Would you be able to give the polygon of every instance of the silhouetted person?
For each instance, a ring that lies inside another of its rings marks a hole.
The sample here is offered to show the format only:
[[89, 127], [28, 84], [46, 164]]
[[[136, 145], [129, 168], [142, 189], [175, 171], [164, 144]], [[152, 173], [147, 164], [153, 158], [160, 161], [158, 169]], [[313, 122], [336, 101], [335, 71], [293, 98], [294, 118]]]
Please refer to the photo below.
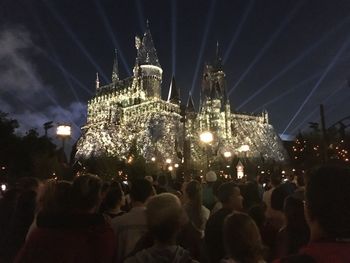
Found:
[[168, 193], [163, 193], [151, 198], [148, 202], [146, 211], [147, 227], [154, 240], [154, 245], [149, 248], [142, 250], [135, 255], [124, 261], [127, 263], [137, 263], [160, 262], [164, 263], [179, 262], [189, 263], [194, 262], [191, 258], [190, 253], [176, 244], [176, 237], [181, 228], [183, 217], [183, 212], [180, 201], [175, 195]]
[[205, 231], [205, 246], [208, 257], [210, 262], [215, 263], [220, 261], [225, 255], [224, 247], [223, 242], [223, 228], [225, 217], [234, 211], [241, 211], [243, 207], [242, 208], [243, 197], [241, 196], [239, 187], [235, 183], [229, 182], [230, 183], [225, 183], [220, 186], [218, 192], [218, 197], [223, 207], [210, 217], [207, 223]]
[[308, 175], [305, 196], [305, 216], [310, 229], [310, 241], [307, 246], [300, 250], [298, 255], [285, 258], [278, 262], [313, 262], [324, 263], [328, 262], [337, 263], [350, 262], [350, 171], [349, 167], [331, 165], [329, 166], [321, 166]]

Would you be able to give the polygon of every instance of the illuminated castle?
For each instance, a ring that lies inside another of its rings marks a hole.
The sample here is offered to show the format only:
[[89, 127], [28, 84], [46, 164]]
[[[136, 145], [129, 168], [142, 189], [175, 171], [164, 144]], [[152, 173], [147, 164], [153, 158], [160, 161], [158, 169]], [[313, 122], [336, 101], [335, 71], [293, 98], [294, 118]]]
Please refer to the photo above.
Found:
[[115, 59], [112, 74], [112, 82], [104, 86], [100, 86], [97, 74], [96, 83], [96, 94], [88, 103], [87, 123], [82, 128], [82, 135], [77, 144], [76, 158], [85, 158], [104, 155], [126, 158], [132, 145], [136, 145], [140, 153], [149, 161], [156, 159], [161, 161], [169, 158], [179, 163], [184, 156], [193, 165], [202, 163], [208, 149], [199, 139], [200, 135], [203, 131], [211, 131], [214, 139], [210, 146], [212, 159], [219, 158], [225, 151], [229, 151], [234, 155], [240, 155], [242, 145], [249, 145], [249, 151], [245, 153], [247, 157], [270, 159], [277, 161], [284, 161], [286, 155], [280, 139], [268, 121], [268, 115], [266, 111], [259, 115], [249, 115], [232, 112], [228, 98], [226, 88], [225, 74], [217, 51], [215, 61], [211, 64], [205, 65], [203, 75], [199, 111], [196, 112], [191, 93], [185, 106], [181, 106], [180, 91], [176, 86], [174, 76], [172, 79], [167, 100], [161, 99], [162, 77], [162, 69], [159, 62], [150, 31], [148, 26], [142, 38], [136, 37], [135, 42], [137, 54], [132, 76], [125, 79], [119, 79], [117, 56]]

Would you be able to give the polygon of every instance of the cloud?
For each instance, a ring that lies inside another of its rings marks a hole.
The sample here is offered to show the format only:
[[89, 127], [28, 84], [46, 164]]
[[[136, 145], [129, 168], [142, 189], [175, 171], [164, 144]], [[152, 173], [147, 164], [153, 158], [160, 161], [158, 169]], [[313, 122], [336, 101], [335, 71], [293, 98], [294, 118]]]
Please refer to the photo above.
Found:
[[[79, 102], [73, 101], [69, 103], [65, 106], [59, 105], [55, 90], [52, 85], [44, 82], [40, 75], [35, 62], [35, 56], [41, 56], [40, 48], [33, 41], [30, 32], [23, 27], [19, 26], [15, 27], [6, 27], [0, 28], [0, 110], [10, 114], [10, 117], [18, 120], [20, 125], [18, 132], [23, 134], [30, 129], [37, 129], [41, 135], [44, 131], [42, 128], [44, 123], [51, 120], [55, 123], [67, 123], [72, 125], [75, 140], [80, 134], [80, 130], [78, 126], [82, 125], [85, 118], [86, 110], [86, 106]], [[51, 133], [55, 132], [52, 129]]]

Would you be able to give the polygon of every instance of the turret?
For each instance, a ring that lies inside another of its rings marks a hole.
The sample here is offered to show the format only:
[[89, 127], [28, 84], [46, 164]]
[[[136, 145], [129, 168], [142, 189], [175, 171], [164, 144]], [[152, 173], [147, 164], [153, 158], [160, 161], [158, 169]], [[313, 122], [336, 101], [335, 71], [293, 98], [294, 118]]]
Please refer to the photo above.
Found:
[[135, 44], [137, 51], [137, 56], [134, 71], [134, 77], [142, 77], [142, 85], [147, 97], [160, 98], [161, 96], [161, 88], [162, 74], [163, 70], [161, 68], [154, 45], [152, 37], [150, 30], [148, 20], [146, 30], [143, 36], [142, 40], [138, 37], [135, 38]]
[[96, 77], [95, 84], [96, 82], [95, 88], [96, 86], [96, 92], [100, 87], [100, 85], [98, 72], [96, 72]]

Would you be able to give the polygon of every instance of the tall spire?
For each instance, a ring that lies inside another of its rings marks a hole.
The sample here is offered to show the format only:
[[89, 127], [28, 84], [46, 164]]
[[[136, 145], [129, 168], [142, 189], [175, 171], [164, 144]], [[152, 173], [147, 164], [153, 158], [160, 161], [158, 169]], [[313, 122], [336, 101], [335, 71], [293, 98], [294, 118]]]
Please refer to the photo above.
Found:
[[115, 82], [119, 80], [119, 73], [118, 64], [117, 49], [115, 49], [115, 55], [113, 67], [112, 74], [112, 82]]
[[146, 29], [141, 42], [140, 39], [137, 39], [136, 43], [137, 41], [136, 47], [138, 51], [137, 58], [137, 62], [141, 65], [152, 65], [160, 67], [159, 61], [157, 55], [156, 49], [155, 49], [150, 29], [148, 20], [147, 19], [146, 25]]
[[219, 54], [219, 42], [218, 40], [216, 44], [216, 48], [215, 59], [213, 65], [214, 69], [218, 71], [221, 71], [223, 67], [222, 63], [222, 59]]
[[195, 112], [194, 102], [192, 96], [191, 92], [190, 91], [186, 107], [189, 112]]
[[96, 89], [99, 89], [100, 85], [98, 72], [96, 72]]
[[177, 104], [181, 103], [180, 102], [180, 97], [179, 93], [180, 93], [176, 86], [175, 78], [176, 77], [172, 76], [172, 79], [170, 84], [168, 97], [167, 101], [170, 102]]

